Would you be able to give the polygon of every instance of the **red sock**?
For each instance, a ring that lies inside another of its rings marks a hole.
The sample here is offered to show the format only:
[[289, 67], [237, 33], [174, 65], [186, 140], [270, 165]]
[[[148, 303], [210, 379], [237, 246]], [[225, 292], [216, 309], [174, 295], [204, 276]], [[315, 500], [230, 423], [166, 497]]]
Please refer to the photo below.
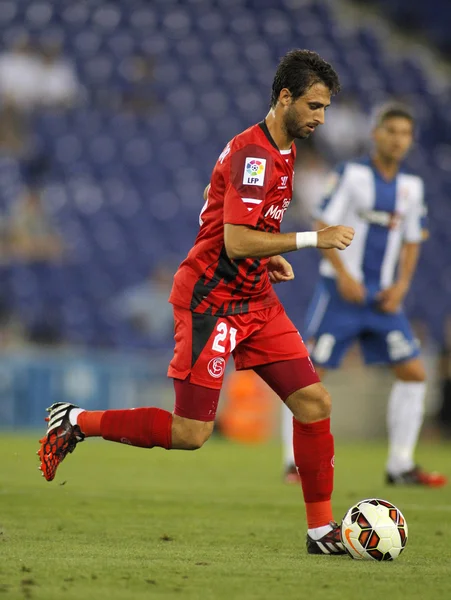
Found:
[[121, 410], [108, 410], [103, 412], [100, 422], [100, 434], [104, 439], [146, 448], [151, 448], [156, 446], [168, 449], [172, 448], [172, 414], [165, 410], [153, 407], [140, 408]]
[[77, 419], [77, 423], [82, 431], [86, 437], [99, 436], [101, 435], [100, 429], [100, 425], [101, 419], [105, 411], [83, 411], [78, 415]]
[[308, 529], [324, 526], [333, 520], [331, 504], [331, 497], [333, 489], [334, 461], [334, 441], [330, 429], [330, 418], [310, 424], [304, 424], [293, 418], [293, 442], [295, 462], [301, 479], [307, 516]]

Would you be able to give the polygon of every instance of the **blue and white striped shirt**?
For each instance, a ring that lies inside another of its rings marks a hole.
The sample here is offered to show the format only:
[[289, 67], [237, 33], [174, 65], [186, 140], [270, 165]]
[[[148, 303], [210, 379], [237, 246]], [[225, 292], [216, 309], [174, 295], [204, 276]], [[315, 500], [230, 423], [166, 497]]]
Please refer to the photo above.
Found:
[[[372, 163], [370, 157], [359, 161], [348, 161], [331, 174], [328, 184], [328, 192], [315, 216], [328, 225], [346, 225], [355, 228], [355, 236], [351, 245], [339, 255], [351, 276], [364, 283], [371, 295], [379, 290], [393, 284], [403, 242], [418, 243], [422, 241], [427, 211], [424, 201], [424, 186], [422, 178], [408, 173], [401, 169], [391, 181], [386, 181]], [[329, 260], [323, 259], [320, 266], [320, 273], [327, 277], [335, 277], [335, 271]]]

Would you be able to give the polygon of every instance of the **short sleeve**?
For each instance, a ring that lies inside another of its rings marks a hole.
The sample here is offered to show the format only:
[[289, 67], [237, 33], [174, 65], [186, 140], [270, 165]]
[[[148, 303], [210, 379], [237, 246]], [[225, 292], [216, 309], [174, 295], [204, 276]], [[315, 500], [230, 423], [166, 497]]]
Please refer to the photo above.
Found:
[[326, 181], [323, 199], [318, 208], [314, 214], [315, 218], [329, 225], [336, 225], [340, 223], [348, 207], [350, 199], [350, 187], [348, 174], [348, 170], [344, 163], [329, 174]]
[[271, 176], [273, 169], [273, 159], [269, 151], [260, 146], [251, 144], [231, 153], [229, 176], [226, 186], [224, 197], [224, 223], [255, 226], [261, 214], [265, 202], [265, 198], [270, 185]]
[[427, 225], [427, 206], [424, 200], [424, 185], [423, 180], [419, 179], [418, 192], [412, 205], [409, 209], [406, 218], [404, 234], [404, 241], [410, 243], [421, 243], [427, 236], [428, 223]]

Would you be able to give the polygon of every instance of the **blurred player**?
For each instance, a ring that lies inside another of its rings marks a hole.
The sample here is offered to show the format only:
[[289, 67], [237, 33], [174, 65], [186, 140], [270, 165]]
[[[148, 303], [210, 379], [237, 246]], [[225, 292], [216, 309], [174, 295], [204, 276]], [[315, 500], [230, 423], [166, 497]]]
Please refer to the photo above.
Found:
[[315, 53], [305, 50], [293, 50], [282, 59], [274, 78], [270, 109], [265, 119], [232, 139], [223, 150], [213, 170], [206, 202], [200, 214], [200, 229], [193, 247], [175, 275], [170, 300], [174, 307], [175, 329], [175, 351], [167, 374], [174, 380], [175, 408], [173, 413], [155, 407], [89, 412], [61, 402], [50, 407], [48, 429], [39, 452], [43, 474], [51, 482], [60, 463], [85, 437], [95, 436], [140, 447], [193, 450], [201, 447], [211, 435], [226, 364], [232, 353], [237, 370], [253, 368], [285, 402], [294, 415], [294, 456], [302, 481], [308, 523], [307, 550], [314, 554], [340, 554], [344, 552], [337, 524], [332, 520], [331, 497], [333, 486], [334, 446], [330, 428], [330, 397], [320, 382], [299, 333], [288, 318], [271, 285], [293, 279], [292, 266], [279, 254], [310, 246], [343, 250], [352, 242], [353, 229], [336, 225], [317, 232], [280, 234], [280, 223], [291, 201], [295, 155], [294, 139], [306, 138], [322, 123], [332, 95], [339, 91], [339, 80], [333, 68]]
[[[402, 163], [414, 140], [414, 117], [403, 105], [389, 104], [381, 108], [377, 115], [373, 134], [374, 150], [370, 158], [347, 162], [334, 173], [318, 217], [318, 229], [343, 222], [356, 230], [354, 244], [341, 256], [334, 250], [324, 250], [320, 269], [321, 279], [307, 314], [306, 335], [314, 340], [312, 358], [321, 379], [329, 368], [337, 368], [353, 342], [359, 340], [366, 364], [388, 364], [396, 377], [389, 399], [387, 419], [389, 443], [386, 479], [387, 484], [413, 484], [438, 488], [446, 483], [446, 477], [436, 473], [428, 473], [415, 464], [414, 452], [422, 423], [426, 387], [424, 366], [419, 356], [420, 351], [402, 306], [416, 268], [420, 244], [426, 235], [424, 224], [426, 213], [422, 178], [404, 171]], [[291, 433], [287, 426], [289, 415], [285, 414], [283, 430], [286, 476], [288, 482], [296, 480], [297, 475], [291, 448]]]

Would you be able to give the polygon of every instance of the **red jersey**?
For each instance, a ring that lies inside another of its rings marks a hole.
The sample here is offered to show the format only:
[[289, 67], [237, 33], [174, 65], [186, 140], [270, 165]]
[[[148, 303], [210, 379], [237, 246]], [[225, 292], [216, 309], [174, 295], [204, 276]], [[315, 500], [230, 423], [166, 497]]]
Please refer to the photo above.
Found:
[[268, 276], [267, 267], [270, 258], [229, 259], [224, 244], [224, 224], [245, 225], [261, 231], [279, 233], [283, 216], [291, 201], [296, 150], [294, 143], [289, 151], [279, 151], [264, 121], [251, 127], [233, 138], [221, 153], [213, 170], [207, 199], [200, 213], [200, 229], [193, 247], [176, 272], [169, 302], [195, 312], [221, 316], [241, 314], [266, 308], [279, 302]]

